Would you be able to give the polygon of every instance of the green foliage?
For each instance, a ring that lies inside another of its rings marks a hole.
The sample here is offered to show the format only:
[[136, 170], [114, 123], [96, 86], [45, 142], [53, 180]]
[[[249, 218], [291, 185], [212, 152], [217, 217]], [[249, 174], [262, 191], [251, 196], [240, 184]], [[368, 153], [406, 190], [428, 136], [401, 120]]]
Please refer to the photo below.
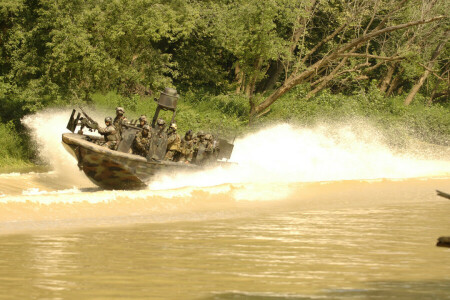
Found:
[[324, 122], [343, 122], [354, 119], [363, 119], [384, 132], [387, 141], [393, 145], [403, 146], [408, 139], [413, 138], [430, 143], [450, 146], [450, 109], [440, 105], [428, 105], [426, 99], [422, 97], [409, 106], [404, 106], [404, 96], [386, 97], [374, 86], [367, 91], [362, 91], [352, 96], [333, 94], [326, 90], [307, 101], [304, 98], [306, 94], [304, 85], [291, 93], [286, 94], [282, 99], [271, 107], [271, 111], [257, 122], [263, 124], [282, 121], [291, 122], [305, 126], [311, 126]]
[[[203, 130], [218, 134], [227, 137], [232, 137], [239, 132], [245, 130], [243, 125], [247, 124], [246, 114], [247, 110], [246, 106], [248, 102], [246, 99], [241, 99], [242, 106], [237, 105], [234, 100], [238, 96], [213, 96], [206, 94], [200, 95], [190, 92], [184, 96], [182, 95], [178, 102], [176, 118], [178, 129], [181, 134], [190, 129], [196, 131]], [[127, 118], [130, 120], [136, 120], [142, 115], [146, 115], [148, 120], [151, 122], [157, 105], [155, 101], [150, 97], [141, 96], [127, 97], [122, 96], [114, 92], [110, 92], [106, 94], [97, 93], [92, 96], [92, 103], [95, 108], [99, 108], [103, 111], [110, 111], [113, 115], [115, 107], [120, 106], [125, 108]], [[169, 122], [172, 117], [172, 112], [168, 111], [161, 111], [159, 116]]]
[[6, 124], [0, 123], [0, 137], [2, 138], [2, 142], [0, 144], [0, 168], [13, 165], [16, 166], [23, 166], [27, 165], [26, 159], [27, 155], [26, 151], [23, 146], [23, 139], [16, 131], [12, 122]]
[[173, 79], [177, 77], [176, 63], [171, 60], [172, 54], [165, 51], [164, 44], [175, 42], [189, 35], [197, 19], [185, 1], [132, 0], [104, 1], [40, 0], [42, 1], [28, 1], [14, 5], [8, 2], [2, 4], [0, 11], [7, 21], [0, 23], [3, 29], [1, 38], [6, 41], [1, 47], [0, 75], [4, 82], [14, 85], [16, 89], [8, 94], [8, 98], [14, 98], [15, 102], [21, 102], [21, 113], [25, 114], [59, 101], [62, 97], [67, 101], [89, 100], [90, 94], [97, 91], [117, 90], [124, 94], [132, 94], [139, 90], [147, 92], [169, 86]]
[[[311, 74], [288, 83], [290, 90], [266, 112], [265, 108], [257, 112], [265, 114], [257, 123], [280, 121], [292, 121], [307, 125], [326, 120], [341, 120], [364, 116], [392, 133], [394, 127], [427, 141], [448, 144], [449, 125], [448, 76], [450, 45], [446, 43], [435, 60], [431, 61], [437, 45], [448, 38], [448, 19], [387, 33], [355, 48], [340, 69], [335, 69], [345, 59], [339, 55], [328, 57], [336, 49], [374, 29], [447, 14], [450, 8], [448, 1], [407, 1], [397, 10], [398, 0], [341, 1], [251, 0], [25, 0], [0, 0], [0, 120], [3, 134], [22, 133], [20, 117], [47, 107], [90, 103], [112, 110], [117, 106], [124, 106], [130, 117], [136, 118], [141, 114], [152, 116], [156, 105], [153, 100], [164, 87], [176, 87], [181, 97], [177, 118], [180, 130], [195, 129], [232, 132], [243, 129], [249, 122], [250, 102], [260, 104], [277, 88], [284, 87], [291, 75], [298, 75], [326, 57], [326, 63]], [[403, 106], [405, 95], [424, 73], [426, 67], [432, 71], [410, 107]], [[335, 70], [337, 75], [322, 87], [319, 81]], [[307, 95], [319, 85], [321, 91], [306, 101]], [[328, 40], [323, 40], [341, 26], [346, 27]], [[385, 61], [379, 57], [402, 57]], [[17, 141], [9, 139], [9, 145], [17, 145]], [[389, 85], [380, 92], [382, 85], [387, 81]], [[162, 112], [165, 118], [170, 119], [170, 113]], [[386, 75], [394, 69], [392, 78]], [[6, 123], [16, 126], [7, 129]], [[19, 141], [27, 141], [19, 134]], [[381, 22], [391, 12], [385, 23]], [[433, 103], [428, 103], [434, 94]]]

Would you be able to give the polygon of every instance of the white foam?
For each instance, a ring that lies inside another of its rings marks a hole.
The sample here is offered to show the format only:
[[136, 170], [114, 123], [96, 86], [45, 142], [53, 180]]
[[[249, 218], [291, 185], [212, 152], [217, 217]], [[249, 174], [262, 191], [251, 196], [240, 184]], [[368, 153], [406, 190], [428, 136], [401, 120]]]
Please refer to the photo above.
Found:
[[153, 189], [164, 189], [182, 186], [198, 186], [202, 187], [215, 185], [223, 183], [275, 183], [304, 182], [347, 180], [402, 179], [433, 176], [450, 176], [450, 159], [438, 159], [419, 158], [406, 154], [396, 154], [386, 145], [381, 142], [381, 137], [375, 129], [366, 126], [363, 131], [360, 127], [348, 125], [337, 127], [331, 125], [312, 128], [304, 128], [296, 127], [286, 124], [281, 124], [260, 131], [237, 140], [234, 149], [232, 160], [238, 164], [226, 169], [220, 167], [206, 171], [189, 174], [167, 175], [161, 177], [149, 186]]
[[80, 192], [80, 190], [76, 188], [60, 190], [56, 191], [51, 191], [41, 190], [38, 188], [30, 188], [28, 189], [23, 191], [22, 194], [22, 195], [27, 196], [46, 195], [56, 195], [69, 194], [76, 193]]
[[[171, 174], [160, 174], [149, 185], [149, 190], [164, 190], [185, 187], [209, 187], [229, 183], [252, 183], [247, 197], [256, 193], [255, 184], [262, 192], [266, 183], [275, 190], [266, 190], [265, 198], [272, 198], [287, 192], [287, 188], [280, 188], [291, 182], [307, 182], [348, 180], [402, 179], [435, 176], [450, 177], [450, 157], [439, 159], [424, 156], [420, 158], [407, 153], [401, 154], [396, 153], [383, 143], [381, 134], [364, 122], [354, 122], [345, 125], [327, 124], [311, 128], [297, 127], [287, 124], [276, 125], [245, 136], [236, 141], [232, 158], [237, 164], [229, 167], [219, 167], [198, 172]], [[68, 154], [61, 142], [61, 133], [68, 132], [65, 128], [71, 112], [71, 109], [59, 110], [44, 110], [21, 120], [30, 130], [39, 150], [40, 157], [54, 167], [54, 177], [75, 188], [92, 185], [82, 172], [78, 171], [75, 158]], [[93, 116], [100, 120], [100, 113], [93, 111]], [[9, 176], [17, 176], [13, 173]], [[33, 191], [38, 193], [43, 191]]]
[[17, 177], [21, 176], [21, 174], [16, 172], [12, 172], [14, 173], [6, 173], [0, 174], [0, 178], [8, 178]]
[[38, 149], [38, 154], [40, 159], [51, 165], [59, 179], [65, 183], [76, 186], [89, 186], [93, 184], [78, 170], [76, 159], [69, 154], [64, 148], [62, 144], [62, 134], [68, 132], [66, 126], [71, 113], [70, 109], [62, 109], [58, 110], [52, 109], [47, 109], [35, 114], [26, 116], [22, 119], [22, 123], [29, 129], [32, 138]]

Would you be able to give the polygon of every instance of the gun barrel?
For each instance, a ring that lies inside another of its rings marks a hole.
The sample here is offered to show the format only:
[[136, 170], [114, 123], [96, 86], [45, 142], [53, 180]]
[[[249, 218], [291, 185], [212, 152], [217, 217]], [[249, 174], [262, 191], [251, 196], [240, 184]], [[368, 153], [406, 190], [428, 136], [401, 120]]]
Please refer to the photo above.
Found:
[[81, 110], [83, 114], [89, 122], [94, 123], [98, 123], [96, 122], [84, 111], [82, 107], [80, 107], [80, 111]]

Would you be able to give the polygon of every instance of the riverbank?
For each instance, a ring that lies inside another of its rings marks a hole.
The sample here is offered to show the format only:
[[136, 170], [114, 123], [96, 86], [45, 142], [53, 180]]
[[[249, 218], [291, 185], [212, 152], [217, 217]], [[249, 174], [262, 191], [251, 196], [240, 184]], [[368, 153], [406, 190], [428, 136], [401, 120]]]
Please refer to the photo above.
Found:
[[29, 140], [28, 136], [20, 135], [14, 126], [15, 125], [11, 122], [7, 124], [0, 123], [0, 136], [1, 140], [0, 145], [0, 173], [8, 172], [8, 170], [12, 170], [19, 169], [26, 166], [31, 165], [30, 159], [27, 156], [24, 150], [25, 143]]
[[15, 173], [28, 173], [33, 172], [38, 173], [42, 173], [50, 171], [52, 169], [51, 166], [47, 165], [38, 165], [31, 162], [25, 161], [19, 161], [12, 163], [9, 165], [7, 165], [0, 167], [0, 174]]

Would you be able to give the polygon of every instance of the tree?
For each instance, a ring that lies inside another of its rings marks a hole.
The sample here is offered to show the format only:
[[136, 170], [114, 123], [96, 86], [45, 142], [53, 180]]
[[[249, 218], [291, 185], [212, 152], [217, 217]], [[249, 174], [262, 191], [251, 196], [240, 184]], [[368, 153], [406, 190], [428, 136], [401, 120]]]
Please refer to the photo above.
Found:
[[[383, 60], [392, 60], [394, 57], [384, 57], [376, 55], [370, 53], [370, 48], [366, 46], [365, 53], [357, 53], [365, 44], [382, 35], [387, 35], [393, 32], [411, 27], [438, 21], [445, 18], [442, 16], [437, 16], [426, 19], [421, 19], [397, 24], [393, 22], [393, 17], [396, 12], [403, 8], [406, 1], [402, 1], [399, 5], [388, 13], [380, 16], [376, 16], [381, 10], [376, 10], [365, 16], [370, 20], [365, 28], [361, 25], [365, 13], [357, 15], [360, 20], [355, 20], [356, 11], [351, 12], [351, 7], [347, 7], [349, 13], [348, 16], [340, 27], [320, 41], [319, 44], [307, 52], [306, 57], [311, 56], [323, 45], [327, 44], [330, 46], [328, 51], [310, 64], [300, 69], [294, 70], [284, 81], [282, 85], [261, 102], [251, 106], [250, 117], [251, 119], [265, 110], [283, 95], [295, 86], [301, 83], [309, 81], [314, 81], [318, 74], [329, 73], [324, 79], [317, 79], [323, 82], [329, 81], [346, 63], [348, 57], [363, 57], [367, 59], [373, 58]], [[337, 35], [340, 35], [339, 43], [331, 43]], [[299, 63], [306, 63], [305, 57], [299, 59]], [[363, 7], [363, 12], [368, 9], [371, 5]], [[353, 28], [353, 33], [348, 32]], [[389, 3], [385, 5], [391, 5], [394, 3]], [[378, 22], [374, 23], [376, 17]], [[362, 7], [358, 7], [359, 12]]]
[[[215, 13], [215, 30], [213, 35], [219, 45], [231, 54], [235, 78], [236, 92], [246, 94], [250, 103], [250, 120], [265, 113], [274, 102], [298, 84], [309, 83], [311, 87], [307, 99], [331, 84], [339, 84], [340, 80], [352, 82], [364, 80], [370, 81], [374, 77], [372, 72], [380, 66], [387, 65], [388, 71], [381, 88], [387, 91], [398, 67], [396, 62], [405, 59], [405, 50], [392, 46], [386, 50], [386, 45], [395, 44], [396, 32], [402, 32], [413, 27], [429, 28], [425, 24], [438, 23], [441, 27], [444, 17], [435, 10], [422, 7], [418, 1], [371, 0], [363, 1], [307, 1], [271, 0], [257, 1], [242, 0], [230, 2], [223, 1], [211, 6]], [[442, 4], [442, 0], [431, 0], [430, 7], [436, 7]], [[274, 90], [270, 90], [278, 79], [279, 84]]]

